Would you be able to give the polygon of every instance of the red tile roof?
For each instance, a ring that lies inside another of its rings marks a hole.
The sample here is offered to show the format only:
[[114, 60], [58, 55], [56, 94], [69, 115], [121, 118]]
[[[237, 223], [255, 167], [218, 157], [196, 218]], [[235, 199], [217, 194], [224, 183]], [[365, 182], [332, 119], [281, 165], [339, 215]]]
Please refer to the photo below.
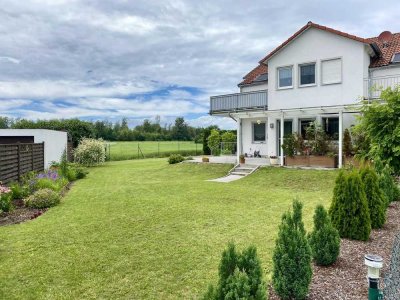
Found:
[[369, 38], [363, 38], [324, 26], [314, 23], [310, 21], [304, 26], [295, 33], [288, 39], [272, 51], [266, 56], [261, 60], [259, 61], [259, 65], [246, 75], [242, 78], [244, 79], [239, 85], [251, 84], [258, 75], [268, 72], [268, 67], [266, 61], [296, 38], [306, 30], [310, 28], [315, 28], [336, 34], [362, 43], [369, 44], [375, 44], [382, 54], [380, 57], [376, 57], [371, 59], [370, 67], [379, 67], [384, 66], [390, 64], [392, 58], [394, 54], [400, 52], [400, 33], [396, 33], [391, 36], [391, 38], [386, 45], [377, 37]]

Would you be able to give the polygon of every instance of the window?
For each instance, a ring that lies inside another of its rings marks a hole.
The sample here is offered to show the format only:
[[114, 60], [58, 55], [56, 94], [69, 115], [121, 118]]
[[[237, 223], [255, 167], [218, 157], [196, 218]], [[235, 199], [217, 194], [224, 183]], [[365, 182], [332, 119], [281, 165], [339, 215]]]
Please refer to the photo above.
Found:
[[292, 73], [292, 66], [288, 66], [290, 67], [282, 67], [278, 68], [278, 88], [286, 88], [291, 87], [293, 86]]
[[392, 60], [392, 63], [400, 63], [400, 53], [395, 53]]
[[315, 68], [315, 63], [311, 63], [309, 64], [304, 64], [299, 66], [300, 80], [300, 86], [313, 85], [316, 83]]
[[259, 123], [253, 123], [253, 141], [256, 142], [265, 142], [266, 140], [266, 122], [258, 124]]
[[306, 130], [308, 126], [309, 128], [310, 123], [314, 122], [316, 120], [314, 119], [303, 119], [299, 121], [300, 133], [303, 139], [306, 139]]
[[342, 62], [341, 58], [336, 58], [338, 59], [323, 60], [321, 63], [322, 84], [330, 84], [341, 83], [342, 79]]
[[330, 118], [322, 118], [322, 125], [326, 133], [331, 139], [338, 140], [339, 132], [339, 118], [337, 117], [332, 117]]

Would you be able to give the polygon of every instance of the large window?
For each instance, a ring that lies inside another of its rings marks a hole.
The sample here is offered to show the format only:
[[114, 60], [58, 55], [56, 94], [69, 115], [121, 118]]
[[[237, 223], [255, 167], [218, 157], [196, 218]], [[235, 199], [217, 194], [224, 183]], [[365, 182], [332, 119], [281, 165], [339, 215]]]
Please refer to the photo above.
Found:
[[328, 136], [332, 139], [337, 140], [339, 135], [339, 118], [337, 117], [333, 117], [329, 118], [322, 118], [322, 124], [325, 131]]
[[316, 76], [315, 71], [316, 67], [315, 63], [311, 63], [307, 64], [303, 64], [299, 66], [299, 71], [300, 75], [299, 76], [300, 82], [300, 86], [314, 85], [316, 82]]
[[278, 88], [288, 88], [293, 86], [293, 67], [291, 66], [287, 66], [289, 67], [279, 67], [278, 70]]
[[323, 60], [321, 63], [321, 71], [322, 77], [321, 75], [322, 84], [330, 84], [341, 83], [342, 81], [342, 62], [341, 58], [337, 58], [335, 59]]
[[262, 123], [253, 123], [253, 141], [256, 142], [265, 142], [266, 140], [266, 123], [260, 122]]

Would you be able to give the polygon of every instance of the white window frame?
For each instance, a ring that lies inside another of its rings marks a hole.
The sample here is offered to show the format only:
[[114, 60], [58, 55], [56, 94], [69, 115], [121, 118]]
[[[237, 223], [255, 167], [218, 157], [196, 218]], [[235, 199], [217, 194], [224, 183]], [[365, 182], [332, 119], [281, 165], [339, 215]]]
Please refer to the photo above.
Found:
[[[310, 61], [312, 62], [307, 62], [298, 64], [298, 87], [312, 87], [317, 85], [317, 62], [315, 61]], [[307, 66], [310, 65], [314, 65], [315, 75], [314, 73], [315, 78], [315, 82], [310, 84], [301, 84], [301, 67], [303, 66]]]
[[[321, 59], [320, 64], [320, 79], [321, 85], [325, 85], [340, 84], [343, 82], [343, 58], [341, 57], [333, 57], [335, 58]], [[323, 74], [323, 62], [327, 61], [331, 61], [333, 60], [340, 60], [341, 66], [341, 76], [340, 81], [324, 83]]]
[[[284, 65], [286, 66], [281, 66], [277, 67], [276, 77], [277, 79], [277, 89], [279, 90], [292, 89], [294, 86], [295, 74], [294, 69], [294, 65]], [[292, 74], [292, 85], [290, 86], [285, 86], [281, 87], [280, 85], [279, 74], [279, 70], [285, 68], [291, 68]]]
[[[255, 121], [256, 122], [251, 122], [252, 132], [252, 143], [255, 144], [265, 144], [267, 140], [267, 122], [263, 120], [263, 121], [259, 122], [261, 123], [259, 124]], [[255, 141], [254, 138], [254, 126], [255, 124], [259, 125], [264, 124], [265, 130], [265, 139], [262, 141]]]

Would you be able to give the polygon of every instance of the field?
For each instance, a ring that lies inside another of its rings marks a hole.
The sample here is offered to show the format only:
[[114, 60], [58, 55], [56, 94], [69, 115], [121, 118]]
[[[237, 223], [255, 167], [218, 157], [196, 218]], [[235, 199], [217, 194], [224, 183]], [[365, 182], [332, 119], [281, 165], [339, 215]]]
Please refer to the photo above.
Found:
[[117, 142], [107, 142], [109, 148], [108, 152], [112, 161], [125, 160], [141, 158], [166, 157], [174, 153], [180, 153], [183, 155], [202, 155], [202, 144], [197, 144], [193, 142], [179, 141], [165, 141], [159, 142], [155, 141], [135, 142], [129, 141], [127, 142], [119, 141]]
[[270, 278], [272, 253], [279, 224], [282, 213], [290, 208], [292, 199], [297, 197], [304, 202], [304, 216], [307, 229], [311, 229], [313, 208], [318, 204], [329, 205], [336, 171], [306, 170], [275, 168], [263, 168], [246, 178], [226, 184], [206, 181], [226, 174], [231, 165], [184, 164], [168, 165], [165, 158], [111, 162], [101, 167], [92, 168], [88, 177], [77, 182], [68, 193], [59, 206], [52, 208], [41, 217], [18, 225], [0, 227], [1, 299], [163, 299], [188, 299], [197, 298], [206, 290], [208, 283], [216, 283], [218, 266], [221, 253], [229, 241], [235, 241], [240, 249], [253, 243], [257, 246], [266, 278]]

